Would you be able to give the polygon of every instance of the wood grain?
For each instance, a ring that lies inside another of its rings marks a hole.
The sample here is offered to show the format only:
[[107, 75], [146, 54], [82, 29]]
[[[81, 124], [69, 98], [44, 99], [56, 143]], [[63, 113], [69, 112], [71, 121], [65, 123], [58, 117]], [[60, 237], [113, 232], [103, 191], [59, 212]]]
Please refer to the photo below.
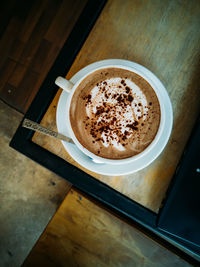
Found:
[[0, 65], [0, 98], [5, 102], [21, 112], [25, 113], [41, 85], [43, 81], [64, 44], [85, 5], [88, 0], [33, 0], [27, 1], [23, 0], [19, 1], [12, 0], [8, 0], [7, 3], [1, 3], [0, 6], [1, 23], [0, 30], [1, 37], [0, 42], [0, 54], [1, 58]]
[[[98, 175], [94, 173], [92, 175], [103, 182], [144, 206], [157, 213], [161, 206], [167, 189], [174, 173], [199, 112], [200, 104], [199, 106], [200, 92], [199, 67], [200, 49], [199, 45], [200, 37], [200, 2], [195, 0], [189, 1], [184, 0], [180, 1], [176, 0], [158, 1], [124, 1], [122, 6], [122, 0], [117, 0], [113, 1], [108, 1], [100, 16], [75, 60], [67, 76], [69, 80], [77, 71], [89, 64], [96, 61], [109, 58], [119, 58], [131, 60], [143, 65], [152, 71], [164, 84], [172, 101], [174, 117], [173, 129], [171, 137], [166, 148], [157, 160], [145, 169], [131, 175], [110, 177]], [[60, 144], [54, 145], [52, 141], [37, 137], [34, 141], [69, 161], [74, 165], [78, 166], [61, 147]], [[42, 122], [46, 127], [49, 123], [55, 130], [55, 114], [52, 113], [52, 105], [45, 116]], [[55, 99], [54, 106], [57, 103]]]
[[92, 201], [76, 191], [71, 190], [63, 202], [61, 206], [41, 236], [39, 240], [22, 266], [71, 266], [69, 267], [78, 266], [132, 266], [192, 266], [145, 235], [135, 228], [98, 206]]

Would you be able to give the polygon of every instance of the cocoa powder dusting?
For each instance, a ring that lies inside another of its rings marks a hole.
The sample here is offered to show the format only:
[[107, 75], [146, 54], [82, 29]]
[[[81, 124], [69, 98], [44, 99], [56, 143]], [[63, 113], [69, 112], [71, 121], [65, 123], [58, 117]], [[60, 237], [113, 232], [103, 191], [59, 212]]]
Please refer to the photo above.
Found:
[[[72, 110], [70, 119], [73, 124], [76, 131], [78, 140], [90, 151], [105, 158], [125, 158], [136, 154], [143, 150], [145, 145], [147, 146], [150, 139], [152, 140], [157, 130], [155, 120], [159, 126], [159, 113], [158, 102], [154, 92], [150, 85], [138, 75], [123, 69], [105, 68], [105, 69], [94, 72], [91, 77], [82, 81], [77, 92], [73, 97], [77, 106], [76, 108]], [[145, 103], [132, 84], [131, 81], [139, 87], [146, 98], [147, 104]], [[148, 134], [148, 140], [146, 137]]]
[[[129, 124], [129, 120], [126, 120], [126, 125], [122, 125], [130, 130], [125, 130], [123, 134], [121, 131], [122, 127], [121, 120], [116, 118], [116, 116], [113, 117], [113, 114], [116, 114], [116, 109], [121, 107], [121, 110], [117, 112], [121, 116], [125, 115], [125, 111], [123, 111], [123, 107], [130, 105], [134, 98], [131, 89], [126, 85], [124, 80], [122, 78], [121, 83], [124, 89], [124, 93], [116, 93], [112, 94], [106, 92], [105, 86], [99, 89], [104, 95], [106, 100], [104, 100], [101, 106], [96, 106], [95, 121], [92, 117], [91, 121], [88, 116], [86, 118], [88, 122], [87, 124], [90, 128], [90, 133], [93, 138], [93, 142], [97, 141], [105, 142], [101, 136], [103, 132], [106, 142], [109, 142], [109, 138], [118, 142], [116, 143], [122, 143], [123, 147], [127, 144], [125, 142], [128, 136], [132, 135], [136, 131], [139, 129], [137, 127], [138, 123], [136, 120], [133, 124]], [[86, 105], [91, 103], [91, 96], [90, 94], [85, 97]], [[116, 99], [118, 103], [114, 105], [107, 100], [111, 98]], [[106, 85], [108, 84], [105, 81], [100, 83]], [[113, 135], [116, 136], [118, 137], [113, 137]], [[96, 84], [99, 85], [99, 83]]]

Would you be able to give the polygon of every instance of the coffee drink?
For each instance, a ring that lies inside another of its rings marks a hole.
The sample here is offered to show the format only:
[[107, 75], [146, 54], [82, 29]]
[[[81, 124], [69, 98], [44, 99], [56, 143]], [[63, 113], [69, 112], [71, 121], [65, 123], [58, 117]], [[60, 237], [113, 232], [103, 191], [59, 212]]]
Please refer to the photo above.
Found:
[[155, 137], [159, 128], [161, 115], [160, 110], [160, 105], [156, 93], [149, 83], [145, 79], [133, 72], [125, 69], [114, 67], [109, 67], [95, 71], [87, 76], [77, 87], [72, 97], [69, 116], [72, 129], [77, 139], [80, 143], [84, 147], [91, 152], [101, 157], [109, 159], [123, 159], [131, 157], [140, 153], [151, 144]]

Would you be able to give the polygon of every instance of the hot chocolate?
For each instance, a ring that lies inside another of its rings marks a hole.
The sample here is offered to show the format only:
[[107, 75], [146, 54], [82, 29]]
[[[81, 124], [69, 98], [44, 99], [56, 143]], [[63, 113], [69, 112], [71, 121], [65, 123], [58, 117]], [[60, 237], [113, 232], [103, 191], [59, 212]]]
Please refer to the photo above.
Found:
[[122, 159], [131, 157], [140, 153], [154, 140], [159, 127], [161, 115], [159, 102], [155, 92], [149, 83], [143, 78], [137, 74], [128, 70], [113, 67], [98, 70], [87, 76], [79, 85], [72, 98], [70, 109], [70, 120], [73, 131], [79, 142], [88, 150], [101, 157], [111, 159]]

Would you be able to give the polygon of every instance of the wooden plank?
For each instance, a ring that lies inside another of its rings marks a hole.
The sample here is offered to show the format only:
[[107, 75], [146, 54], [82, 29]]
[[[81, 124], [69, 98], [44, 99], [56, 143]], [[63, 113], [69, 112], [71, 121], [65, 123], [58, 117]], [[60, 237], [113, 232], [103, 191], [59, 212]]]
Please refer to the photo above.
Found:
[[[85, 0], [79, 0], [75, 1], [63, 1], [61, 5], [56, 14], [56, 15], [49, 28], [45, 35], [45, 39], [46, 39], [51, 42], [56, 44], [57, 46], [61, 48], [62, 47], [65, 40], [66, 40], [65, 36], [70, 34], [72, 27], [69, 27], [70, 23], [74, 25], [78, 18], [80, 14], [80, 12], [84, 7], [87, 1]], [[70, 11], [70, 12], [67, 11], [71, 10]]]
[[2, 92], [5, 85], [11, 74], [12, 73], [16, 66], [16, 62], [10, 59], [7, 59], [2, 67], [2, 69], [0, 73], [0, 95], [1, 93]]
[[21, 82], [24, 76], [27, 69], [26, 66], [19, 63], [16, 63], [16, 66], [9, 78], [9, 84], [17, 88]]
[[160, 266], [192, 266], [148, 237], [138, 230], [97, 205], [92, 201], [76, 191], [71, 189], [61, 206], [41, 236], [39, 240], [22, 266], [72, 266]]
[[11, 47], [13, 43], [16, 38], [18, 32], [21, 26], [21, 23], [19, 19], [15, 17], [12, 17], [2, 37], [0, 41], [0, 50], [1, 55], [0, 68], [1, 69], [7, 58]]
[[[47, 8], [48, 0], [34, 0], [32, 4], [32, 7], [19, 33], [19, 40], [20, 40], [24, 43], [26, 43], [29, 39], [30, 38], [35, 27], [45, 8]], [[56, 13], [56, 8], [55, 11]]]
[[28, 15], [29, 17], [29, 13], [32, 8], [33, 4], [34, 4], [34, 0], [28, 0], [30, 1], [22, 0], [17, 2], [16, 3], [14, 9], [14, 16], [15, 16], [21, 20], [23, 23], [26, 19]]
[[1, 15], [0, 16], [0, 38], [1, 38], [7, 27], [12, 16], [15, 6], [15, 5], [17, 1], [15, 0], [2, 0], [0, 4]]
[[[7, 83], [4, 86], [3, 90], [1, 94], [4, 100], [8, 105], [12, 106], [12, 102], [14, 98], [15, 99], [16, 96], [17, 98], [17, 90], [15, 86], [14, 88], [14, 86]], [[17, 107], [14, 108], [17, 109]]]
[[44, 39], [42, 39], [40, 44], [38, 48], [35, 56], [31, 63], [31, 69], [34, 71], [38, 73], [42, 73], [45, 67], [48, 56], [49, 58], [49, 53], [51, 49], [52, 44], [48, 41]]
[[11, 59], [16, 61], [19, 62], [19, 59], [23, 51], [26, 44], [20, 40], [18, 39], [18, 35], [15, 40], [13, 42], [9, 52], [9, 58], [11, 58]]
[[[9, 104], [11, 106], [20, 111], [20, 107], [22, 106], [26, 106], [27, 103], [27, 101], [30, 106], [29, 99], [29, 95], [33, 89], [37, 82], [38, 78], [38, 74], [29, 69], [28, 69], [22, 80], [19, 84], [19, 87], [16, 87], [12, 85], [7, 82], [3, 89], [1, 93], [1, 95], [5, 102]], [[26, 92], [25, 95], [22, 95], [22, 92]], [[19, 90], [18, 88], [20, 88], [20, 92]]]
[[[25, 74], [23, 79], [19, 85], [20, 91], [21, 91], [19, 97], [17, 102], [16, 100], [16, 102], [18, 106], [23, 105], [24, 107], [29, 99], [29, 95], [32, 91], [37, 82], [39, 75], [35, 72], [31, 70], [33, 69], [28, 69]], [[26, 96], [25, 94], [23, 97], [22, 99], [21, 92], [26, 92]]]
[[[31, 1], [32, 6], [27, 15], [27, 17], [19, 31], [17, 37], [13, 43], [13, 44], [9, 52], [9, 57], [13, 59], [14, 60], [19, 61], [20, 57], [21, 56], [24, 49], [27, 44], [26, 44], [30, 38], [33, 31], [44, 9], [47, 4], [47, 0], [42, 0], [44, 1], [35, 0], [37, 1]], [[25, 11], [22, 7], [22, 12], [26, 12]]]
[[39, 18], [27, 43], [20, 58], [20, 61], [21, 63], [29, 66], [29, 65], [32, 61], [36, 53], [41, 41], [52, 21], [55, 15], [55, 11], [57, 8], [57, 1], [48, 0], [48, 7], [45, 9], [44, 10]]

